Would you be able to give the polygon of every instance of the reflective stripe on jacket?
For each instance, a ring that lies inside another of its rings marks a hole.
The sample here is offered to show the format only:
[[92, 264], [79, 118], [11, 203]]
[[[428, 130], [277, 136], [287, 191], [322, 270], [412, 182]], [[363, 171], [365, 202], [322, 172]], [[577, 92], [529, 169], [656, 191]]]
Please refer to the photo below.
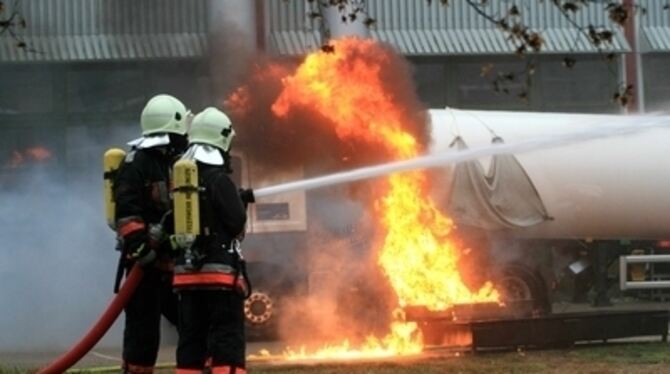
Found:
[[174, 269], [173, 286], [176, 290], [191, 288], [233, 288], [236, 282], [238, 289], [244, 290], [246, 287], [242, 274], [235, 275], [235, 270], [230, 266], [225, 264], [209, 263], [203, 265], [199, 270], [191, 270], [183, 265], [177, 265]]

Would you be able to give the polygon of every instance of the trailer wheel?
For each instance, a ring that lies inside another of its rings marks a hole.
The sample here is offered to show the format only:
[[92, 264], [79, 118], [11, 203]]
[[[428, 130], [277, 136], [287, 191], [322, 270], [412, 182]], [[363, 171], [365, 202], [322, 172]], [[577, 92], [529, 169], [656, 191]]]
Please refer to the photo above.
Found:
[[282, 312], [282, 303], [296, 293], [295, 283], [287, 275], [280, 266], [265, 262], [248, 262], [247, 269], [252, 286], [252, 293], [244, 304], [245, 327], [247, 339], [251, 341], [274, 340], [278, 337], [278, 321]]
[[246, 321], [254, 325], [260, 325], [268, 323], [273, 316], [274, 310], [274, 305], [273, 301], [267, 293], [262, 291], [253, 291], [249, 298], [244, 301], [244, 313]]
[[502, 290], [506, 300], [530, 300], [533, 298], [531, 288], [525, 279], [516, 275], [509, 275], [500, 282], [500, 286]]
[[501, 294], [503, 302], [518, 311], [519, 314], [544, 315], [551, 313], [551, 305], [547, 287], [540, 273], [535, 269], [530, 266], [520, 263], [512, 263], [504, 266], [500, 273], [496, 278], [496, 283]]

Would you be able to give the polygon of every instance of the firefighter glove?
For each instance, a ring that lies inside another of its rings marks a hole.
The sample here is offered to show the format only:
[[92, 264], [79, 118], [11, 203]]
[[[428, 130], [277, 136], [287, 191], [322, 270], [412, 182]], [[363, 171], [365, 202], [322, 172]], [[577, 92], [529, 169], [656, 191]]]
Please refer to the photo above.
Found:
[[169, 238], [169, 244], [172, 251], [179, 251], [185, 248], [180, 244], [180, 243], [176, 235], [170, 235]]
[[152, 263], [156, 258], [156, 253], [148, 244], [148, 236], [144, 230], [139, 230], [124, 237], [124, 250], [127, 258], [136, 262], [142, 266]]
[[245, 206], [251, 203], [255, 203], [255, 197], [252, 189], [239, 189], [239, 194], [242, 201], [245, 205]]

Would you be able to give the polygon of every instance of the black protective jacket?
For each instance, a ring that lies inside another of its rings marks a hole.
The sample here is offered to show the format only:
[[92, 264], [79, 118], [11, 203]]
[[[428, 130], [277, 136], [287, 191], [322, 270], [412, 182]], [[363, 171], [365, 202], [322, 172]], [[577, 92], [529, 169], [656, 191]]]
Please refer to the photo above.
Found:
[[215, 166], [197, 162], [200, 188], [203, 188], [199, 197], [201, 232], [190, 250], [184, 251], [177, 259], [173, 284], [175, 288], [231, 288], [236, 282], [243, 287], [243, 278], [240, 272], [240, 259], [233, 245], [234, 240], [243, 234], [247, 217], [245, 207], [240, 197], [238, 189], [231, 179], [223, 166]]
[[[116, 212], [117, 232], [123, 241], [125, 255], [136, 249], [131, 246], [144, 245], [158, 253], [157, 260], [144, 270], [144, 275], [140, 283], [125, 307], [125, 325], [123, 337], [123, 355], [125, 372], [151, 372], [156, 361], [160, 340], [160, 326], [161, 314], [165, 316], [174, 324], [177, 320], [177, 299], [171, 288], [173, 261], [167, 241], [150, 240], [149, 228], [165, 217], [164, 237], [173, 232], [172, 216], [165, 214], [171, 210], [170, 190], [170, 173], [173, 157], [168, 156], [165, 147], [130, 150], [114, 178], [114, 196], [116, 203]], [[125, 262], [126, 267], [131, 266], [132, 262]]]
[[[172, 209], [170, 195], [172, 158], [160, 147], [143, 149], [134, 149], [129, 152], [119, 170], [114, 183], [114, 197], [116, 204], [116, 212], [117, 232], [122, 239], [143, 229], [147, 234], [147, 239], [151, 240], [149, 233], [149, 226], [163, 222], [163, 237], [173, 233], [173, 220], [170, 213]], [[160, 250], [158, 242], [153, 244], [159, 247], [153, 249]]]

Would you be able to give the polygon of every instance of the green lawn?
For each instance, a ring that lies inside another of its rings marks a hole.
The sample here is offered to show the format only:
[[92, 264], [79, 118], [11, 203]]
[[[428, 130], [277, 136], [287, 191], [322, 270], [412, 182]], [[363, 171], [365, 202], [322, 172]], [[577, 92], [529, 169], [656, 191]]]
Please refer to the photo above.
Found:
[[16, 368], [4, 366], [0, 366], [0, 373], [3, 374], [17, 374], [26, 372], [27, 371]]
[[[498, 353], [465, 354], [458, 357], [436, 357], [424, 359], [405, 359], [394, 362], [358, 362], [322, 364], [273, 364], [253, 362], [249, 364], [249, 372], [255, 374], [337, 374], [352, 373], [357, 374], [462, 373], [568, 373], [572, 374], [583, 373], [670, 373], [670, 345], [663, 343], [638, 343], [601, 346], [580, 347], [564, 350], [542, 351], [525, 351]], [[0, 374], [15, 374], [31, 371], [16, 369], [6, 366], [0, 366]], [[119, 372], [117, 370], [94, 370], [89, 372], [103, 373]], [[173, 373], [175, 369], [170, 368], [157, 371], [159, 373]]]
[[670, 345], [659, 343], [652, 343], [576, 348], [566, 350], [544, 351], [524, 351], [504, 353], [470, 354], [459, 357], [436, 358], [412, 362], [361, 364], [269, 367], [252, 367], [251, 373], [266, 374], [302, 374], [309, 373], [342, 374], [346, 373], [367, 374], [452, 373], [609, 373], [670, 373]]

